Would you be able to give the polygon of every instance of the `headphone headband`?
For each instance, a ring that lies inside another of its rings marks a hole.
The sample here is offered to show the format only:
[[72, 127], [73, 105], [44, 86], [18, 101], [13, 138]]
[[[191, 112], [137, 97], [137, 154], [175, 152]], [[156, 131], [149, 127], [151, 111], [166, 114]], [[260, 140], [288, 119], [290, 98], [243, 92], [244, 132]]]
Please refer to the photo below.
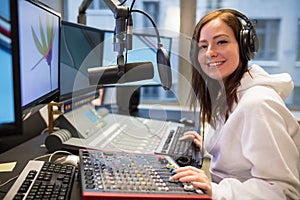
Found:
[[223, 8], [225, 9], [219, 9], [218, 11], [222, 12], [226, 12], [231, 13], [237, 17], [247, 23], [245, 25], [241, 22], [243, 28], [240, 31], [240, 38], [239, 42], [240, 46], [240, 50], [242, 54], [242, 55], [245, 59], [249, 60], [253, 59], [255, 54], [258, 50], [259, 44], [255, 29], [254, 28], [250, 20], [242, 13], [236, 10], [227, 8]]
[[253, 27], [253, 26], [249, 18], [245, 15], [239, 11], [234, 9], [226, 8], [221, 9], [217, 10], [223, 12], [228, 12], [233, 14], [237, 17], [245, 21], [247, 25], [248, 28]]

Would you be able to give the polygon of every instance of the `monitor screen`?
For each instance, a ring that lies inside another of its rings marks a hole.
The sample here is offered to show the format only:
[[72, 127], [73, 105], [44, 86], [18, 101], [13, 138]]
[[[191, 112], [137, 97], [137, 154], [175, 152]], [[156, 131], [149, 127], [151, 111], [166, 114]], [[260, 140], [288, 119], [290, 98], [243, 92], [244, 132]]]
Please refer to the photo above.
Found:
[[62, 21], [61, 28], [60, 70], [60, 100], [63, 101], [67, 99], [91, 92], [95, 92], [96, 88], [92, 86], [90, 86], [88, 76], [88, 68], [95, 66], [102, 66], [103, 45], [102, 43], [104, 39], [104, 31], [88, 26], [70, 22]]
[[1, 1], [0, 12], [0, 71], [1, 76], [0, 81], [0, 97], [1, 101], [0, 108], [0, 137], [4, 136], [20, 134], [22, 133], [22, 113], [20, 100], [19, 61], [18, 44], [16, 8], [16, 0], [5, 0]]
[[[132, 50], [128, 50], [127, 55], [127, 63], [142, 62], [152, 62], [154, 69], [154, 77], [151, 79], [138, 81], [119, 84], [111, 84], [114, 86], [135, 86], [139, 85], [144, 86], [148, 86], [161, 85], [161, 83], [157, 66], [156, 56], [157, 50], [157, 36], [150, 34], [134, 33], [132, 40]], [[103, 53], [103, 66], [115, 65], [117, 58], [116, 53], [113, 48], [114, 48], [113, 43], [114, 36], [113, 31], [106, 31], [105, 34], [104, 47], [105, 51]], [[171, 37], [160, 36], [161, 43], [166, 50], [170, 56], [171, 51], [172, 39]], [[125, 57], [125, 52], [124, 55]]]
[[32, 1], [22, 0], [18, 0], [19, 33], [21, 80], [22, 108], [26, 109], [33, 106], [44, 103], [48, 103], [55, 98], [58, 97], [59, 91], [59, 77], [60, 33], [60, 15], [44, 5], [38, 4]]

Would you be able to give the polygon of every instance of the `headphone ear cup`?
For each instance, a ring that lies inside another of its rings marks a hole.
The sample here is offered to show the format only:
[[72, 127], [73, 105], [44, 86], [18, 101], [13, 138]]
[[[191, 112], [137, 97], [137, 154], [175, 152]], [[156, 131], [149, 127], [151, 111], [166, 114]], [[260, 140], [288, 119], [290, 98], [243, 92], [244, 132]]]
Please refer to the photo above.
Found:
[[245, 59], [249, 60], [253, 59], [255, 54], [258, 50], [258, 40], [256, 34], [255, 29], [251, 28], [247, 29], [242, 29], [240, 32], [240, 46], [242, 54], [242, 55]]
[[249, 47], [248, 45], [249, 50], [251, 53], [250, 57], [248, 58], [253, 59], [256, 52], [258, 52], [259, 44], [259, 43], [256, 33], [255, 29], [252, 27], [249, 31]]
[[247, 60], [251, 60], [249, 58], [249, 51], [248, 47], [249, 47], [248, 37], [249, 33], [248, 35], [248, 30], [244, 29], [243, 28], [240, 32], [240, 50], [242, 54], [242, 57]]

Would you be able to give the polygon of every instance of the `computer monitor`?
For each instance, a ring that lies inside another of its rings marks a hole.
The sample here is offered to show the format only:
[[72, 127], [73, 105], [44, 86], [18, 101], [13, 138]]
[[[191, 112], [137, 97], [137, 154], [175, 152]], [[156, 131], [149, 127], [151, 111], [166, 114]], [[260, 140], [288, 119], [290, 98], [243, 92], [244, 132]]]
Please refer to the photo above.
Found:
[[23, 110], [30, 108], [39, 104], [48, 103], [58, 97], [59, 93], [59, 67], [60, 63], [59, 59], [60, 53], [60, 28], [61, 18], [59, 13], [40, 3], [34, 1], [24, 0], [18, 0], [19, 39], [20, 51], [20, 59], [21, 91], [21, 101]]
[[17, 0], [5, 0], [1, 1], [0, 12], [0, 74], [1, 75], [0, 82], [0, 97], [1, 101], [0, 108], [0, 139], [3, 137], [20, 135], [22, 132], [22, 112], [21, 108], [20, 87], [19, 64], [18, 42], [17, 25], [17, 19], [16, 4]]
[[88, 68], [102, 65], [103, 47], [104, 35], [104, 31], [96, 28], [81, 24], [64, 21], [62, 21], [61, 28], [61, 38], [60, 61], [60, 101], [62, 101], [90, 93], [93, 93], [97, 91], [97, 87], [89, 85], [88, 72]]

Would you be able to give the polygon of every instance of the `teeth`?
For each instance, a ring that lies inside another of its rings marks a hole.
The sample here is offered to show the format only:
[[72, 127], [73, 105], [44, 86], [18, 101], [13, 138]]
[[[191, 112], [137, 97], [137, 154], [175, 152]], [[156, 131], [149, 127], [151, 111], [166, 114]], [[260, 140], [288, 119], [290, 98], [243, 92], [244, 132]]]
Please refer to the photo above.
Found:
[[222, 64], [222, 62], [217, 62], [213, 63], [209, 63], [208, 65], [210, 66], [215, 67], [218, 65]]

